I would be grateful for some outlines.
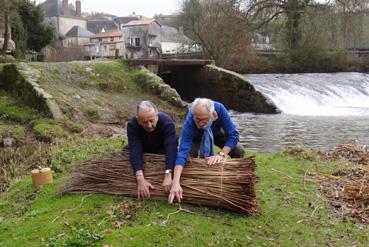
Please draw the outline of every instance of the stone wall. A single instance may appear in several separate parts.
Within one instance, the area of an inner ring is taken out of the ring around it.
[[[187,105],[181,98],[177,91],[164,82],[162,78],[151,72],[147,69],[141,65],[141,69],[145,72],[144,77],[140,78],[136,78],[136,82],[137,82],[148,92],[155,95],[159,96],[160,98],[177,107],[181,107],[185,108]]]
[[[165,68],[161,68],[159,74],[167,84],[176,89],[180,95],[184,100],[191,101],[197,97],[205,97],[222,102],[227,108],[242,112],[265,113],[279,113],[278,109],[272,102],[259,92],[241,75],[231,71],[223,69],[214,65],[208,65],[204,66],[172,66]]]
[[[38,75],[38,71],[34,71],[24,64],[6,64],[0,74],[0,86],[11,93],[12,95],[23,103],[30,106],[35,108],[52,117],[57,120],[62,120],[64,117],[59,107],[52,96],[40,87],[37,83]]]

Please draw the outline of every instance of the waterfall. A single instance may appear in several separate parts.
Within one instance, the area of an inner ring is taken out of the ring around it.
[[[248,74],[244,76],[254,85],[255,89],[259,91],[269,98],[283,113],[296,115],[317,116],[369,116],[369,74],[352,72],[353,73],[322,73],[290,74]]]

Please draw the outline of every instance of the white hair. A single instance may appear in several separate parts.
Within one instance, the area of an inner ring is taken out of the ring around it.
[[[136,115],[137,115],[142,112],[152,112],[157,113],[158,111],[158,109],[155,104],[150,101],[141,101],[138,105],[136,111]]]
[[[197,107],[205,107],[209,113],[211,115],[214,111],[215,110],[214,103],[213,101],[207,98],[197,98],[191,103],[190,108],[193,113],[194,111]]]

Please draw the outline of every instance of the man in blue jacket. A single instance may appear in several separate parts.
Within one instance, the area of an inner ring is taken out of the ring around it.
[[[182,189],[180,185],[180,178],[183,168],[187,161],[189,154],[193,157],[197,157],[199,152],[200,158],[206,158],[208,165],[212,165],[222,161],[228,154],[233,158],[241,158],[244,154],[244,149],[239,142],[239,134],[226,109],[223,104],[211,100],[206,98],[197,98],[191,105],[189,112],[184,123],[181,138],[179,149],[175,163],[174,174],[170,193],[167,202],[172,203],[175,197],[179,203],[182,198]],[[223,149],[218,154],[214,154],[214,144]]]
[[[154,189],[151,183],[145,179],[144,175],[143,158],[143,153],[148,153],[165,154],[166,158],[165,168],[163,172],[164,177],[163,184],[164,189],[167,193],[170,191],[172,180],[172,171],[176,157],[178,141],[178,136],[175,129],[175,125],[171,117],[164,113],[158,111],[157,107],[151,101],[142,101],[137,107],[136,116],[131,118],[127,124],[128,146],[124,148],[129,150],[130,161],[137,180],[137,192],[138,198],[146,198],[150,197],[150,189]]]

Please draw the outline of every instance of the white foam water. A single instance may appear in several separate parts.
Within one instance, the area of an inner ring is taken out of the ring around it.
[[[283,113],[295,115],[316,116],[369,116],[369,75],[364,73],[317,73],[295,74],[252,74],[244,75],[254,86],[256,90],[258,90],[271,100]]]

